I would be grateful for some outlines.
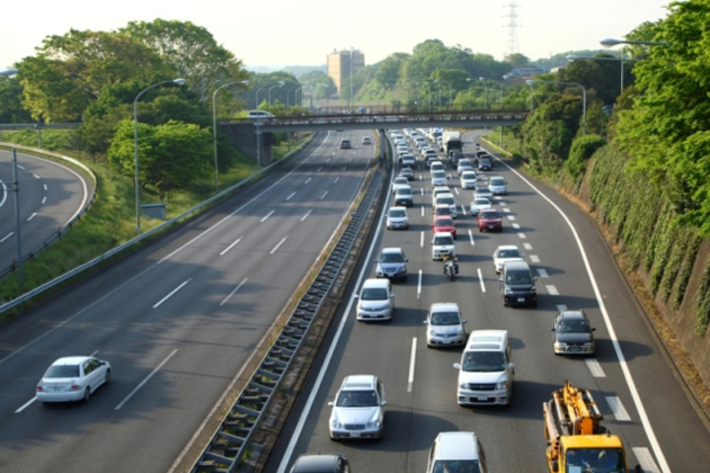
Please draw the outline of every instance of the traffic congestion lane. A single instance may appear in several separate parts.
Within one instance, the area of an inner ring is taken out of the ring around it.
[[[95,417],[82,413],[79,423],[74,415],[61,421],[74,424],[60,443],[41,417],[26,429],[12,429],[21,416],[45,415],[46,411],[33,404],[17,415],[18,419],[5,425],[17,436],[12,440],[19,449],[26,448],[30,437],[40,444],[51,438],[61,446],[60,451],[75,453],[75,458],[61,462],[61,468],[80,470],[101,448],[101,441],[120,431],[126,434],[114,440],[115,450],[125,455],[122,467],[131,468],[130,462],[155,470],[166,471],[251,351],[253,345],[270,322],[261,320],[264,314],[277,314],[284,303],[271,312],[263,307],[265,303],[277,304],[280,298],[287,298],[294,289],[285,287],[286,279],[292,279],[294,288],[311,266],[315,255],[329,237],[328,226],[335,228],[346,207],[347,195],[354,195],[362,179],[357,182],[345,180],[331,196],[335,205],[343,205],[340,214],[334,221],[332,205],[323,200],[320,204],[329,210],[322,215],[324,242],[311,238],[317,249],[304,255],[277,251],[273,255],[286,258],[278,270],[265,263],[263,253],[255,254],[251,265],[249,256],[236,259],[231,273],[250,269],[268,274],[263,283],[271,286],[274,294],[268,298],[247,283],[222,309],[210,292],[215,283],[206,276],[223,271],[214,268],[216,248],[211,243],[196,250],[194,260],[162,270],[160,274],[151,274],[139,285],[121,288],[129,297],[106,297],[101,304],[99,316],[95,322],[88,313],[80,315],[42,339],[42,357],[67,347],[66,339],[58,336],[62,332],[83,333],[82,343],[101,345],[100,351],[113,360],[118,373],[110,387],[97,392],[95,400],[120,413],[120,429],[114,429],[102,412]],[[27,471],[40,470],[57,461],[59,449],[44,449]],[[149,458],[130,451],[141,443],[143,452],[150,439],[161,439],[161,445],[170,444]],[[186,237],[170,239],[167,249],[151,252],[166,257],[195,236],[188,230]],[[14,362],[37,354],[35,344],[2,363],[1,373],[7,373]],[[302,231],[311,234],[297,209],[293,208]],[[188,268],[190,282],[185,287],[178,284]],[[198,218],[194,226],[205,229],[202,224],[217,218]],[[149,374],[163,362],[162,368],[152,378],[141,385]],[[40,375],[27,377],[31,389]],[[353,166],[353,173],[362,175],[364,167]],[[77,434],[89,428],[94,434],[89,437]],[[213,255],[207,260],[199,260],[206,251]],[[74,344],[72,350],[86,349],[83,344]],[[153,289],[160,297],[146,298]],[[40,363],[32,363],[36,370],[44,370]],[[363,154],[358,160],[366,161],[372,158]],[[188,294],[188,289],[198,293],[194,298]],[[149,255],[147,259],[155,262],[158,258]],[[284,218],[273,216],[271,222]]]
[[[559,388],[562,381],[559,381],[560,375],[570,375],[578,380],[583,375],[582,383],[590,387],[594,386],[591,370],[586,368],[586,362],[577,362],[577,360],[559,360],[547,361],[556,358],[552,354],[551,340],[549,329],[553,314],[558,304],[552,304],[549,317],[549,326],[546,321],[541,325],[535,318],[522,316],[510,318],[513,322],[518,321],[528,322],[532,321],[532,330],[538,330],[537,337],[531,337],[532,339],[545,340],[537,351],[543,355],[530,364],[530,373],[534,373],[536,369],[541,371],[541,375],[550,374],[549,371],[554,371],[553,380],[548,383],[542,383],[538,381],[531,381],[530,385],[535,387],[537,391],[537,395],[541,400],[538,402],[534,402],[529,411],[532,422],[526,424],[527,428],[522,430],[536,434],[532,436],[521,438],[521,446],[533,439],[533,442],[538,444],[545,443],[538,431],[541,420],[540,405],[542,401],[548,399],[552,390]],[[542,455],[544,448],[540,449],[536,447],[526,449],[522,449],[530,452],[534,452],[532,456],[538,461],[542,461],[541,465],[544,469],[544,459]],[[516,457],[510,466],[514,468],[516,461],[518,465],[526,465],[530,464],[527,458],[523,455],[522,457]],[[508,309],[505,313],[506,314],[523,312]],[[636,442],[636,438],[632,440],[627,440],[627,445],[632,445]],[[501,458],[510,456],[509,451],[500,453],[505,453]],[[519,375],[515,377],[517,385],[521,379]],[[522,360],[526,361],[529,358],[526,352]],[[396,345],[406,345],[405,340],[403,340]],[[548,366],[551,364],[557,368],[550,370]],[[514,389],[520,398],[520,389]],[[629,452],[630,461],[633,461],[633,455]],[[530,354],[534,355],[537,350],[531,350]],[[355,459],[359,458],[356,451],[354,451]],[[315,449],[322,448],[319,444],[315,446]],[[430,385],[439,385],[435,382],[431,382]],[[437,397],[437,395],[432,396],[427,396],[427,398]],[[557,250],[559,252],[559,244],[556,244]],[[489,248],[491,253],[494,248]],[[500,299],[497,300],[498,304],[500,304]],[[646,443],[641,439],[642,444]],[[529,311],[533,313],[539,311]],[[505,428],[501,432],[505,433]],[[392,344],[391,339],[388,343]],[[442,371],[437,369],[435,372]],[[519,355],[516,359],[520,359]],[[634,438],[634,435],[629,436]],[[543,367],[542,371],[540,365]]]

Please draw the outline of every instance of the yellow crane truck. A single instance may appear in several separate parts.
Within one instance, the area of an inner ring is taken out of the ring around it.
[[[561,389],[553,392],[551,400],[543,403],[544,431],[547,443],[546,455],[550,473],[629,473],[624,448],[621,440],[618,436],[610,434],[600,423],[603,418],[589,390],[579,390],[568,381]],[[638,464],[633,471],[637,473],[642,473]]]

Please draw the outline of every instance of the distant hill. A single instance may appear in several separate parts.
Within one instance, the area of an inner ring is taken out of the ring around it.
[[[304,75],[313,71],[321,71],[327,74],[327,67],[325,64],[320,66],[283,66],[279,65],[267,66],[246,66],[246,69],[254,73],[263,74],[279,71],[285,71],[293,74],[297,79]]]

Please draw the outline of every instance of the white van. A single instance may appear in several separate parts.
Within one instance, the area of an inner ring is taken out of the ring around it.
[[[481,446],[474,432],[470,432],[454,431],[455,432],[440,432],[437,436],[430,450],[427,463],[427,473],[451,472],[488,472],[485,463],[485,455]]]
[[[386,321],[391,320],[394,309],[394,296],[391,283],[388,279],[376,279],[372,278],[366,280],[363,284],[359,297],[357,309],[357,320],[362,321]]]
[[[274,118],[276,117],[272,114],[266,111],[258,110],[250,110],[247,115],[248,120],[254,120],[269,119]]]
[[[471,332],[462,355],[461,362],[453,365],[459,372],[457,398],[459,405],[509,405],[511,396],[514,378],[514,365],[512,361],[512,351],[509,343],[508,332],[504,330],[480,330]]]

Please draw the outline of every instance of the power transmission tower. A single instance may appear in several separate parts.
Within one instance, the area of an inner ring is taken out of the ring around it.
[[[517,29],[520,25],[517,24],[517,19],[520,15],[517,14],[516,9],[520,7],[512,0],[508,5],[503,6],[510,9],[509,13],[503,16],[509,18],[508,24],[506,25],[509,29],[508,36],[508,40],[506,52],[506,57],[519,52]]]

